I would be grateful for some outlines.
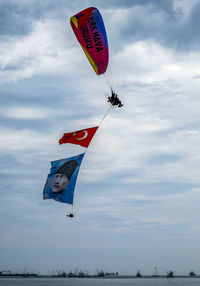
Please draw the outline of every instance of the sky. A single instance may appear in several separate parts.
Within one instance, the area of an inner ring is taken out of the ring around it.
[[[199,219],[200,207],[200,156],[199,152],[200,140],[199,100],[200,78],[200,40],[199,36],[200,14],[200,4],[198,0],[97,0],[91,1],[71,0],[0,0],[0,118],[1,122],[0,161],[1,194],[0,207],[0,270],[23,271],[50,274],[54,271],[73,271],[77,269],[94,274],[98,270],[135,275],[138,269],[143,274],[153,274],[156,266],[159,274],[165,274],[172,269],[175,274],[188,274],[191,270],[200,275],[200,223]],[[110,93],[105,77],[109,77],[124,106],[110,110],[89,147],[82,163],[75,190],[73,219],[65,218],[72,206],[51,200],[43,200],[42,192],[52,161],[84,153],[84,148],[70,144],[59,145],[58,141],[64,133],[99,125],[109,107],[105,95]],[[71,16],[90,6],[97,7],[101,13],[107,31],[110,59],[106,75],[96,76],[74,35],[69,22]]]

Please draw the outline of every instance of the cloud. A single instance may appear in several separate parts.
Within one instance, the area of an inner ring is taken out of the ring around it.
[[[28,108],[22,107],[16,107],[14,108],[8,108],[8,110],[4,110],[3,112],[5,117],[19,119],[39,119],[47,117],[49,113],[48,112],[47,110],[41,109],[35,109],[31,107],[32,108],[26,107]]]
[[[197,51],[199,48],[198,32],[197,34],[196,29],[198,22],[196,15],[198,15],[199,3],[195,1],[192,2],[190,6],[191,9],[188,15],[186,12],[179,1],[175,6],[173,1],[166,1],[163,3],[159,3],[159,1],[153,1],[147,2],[146,0],[146,5],[131,5],[128,10],[126,7],[121,7],[120,9],[116,10],[112,19],[112,11],[109,12],[113,28],[109,38],[117,44],[113,48],[118,47],[122,47],[126,44],[132,42],[151,40],[155,41],[168,48],[179,51]],[[119,38],[121,39],[119,45],[117,43]]]
[[[25,7],[20,5],[17,5],[17,3],[13,3],[4,1],[1,1],[0,6],[1,11],[0,26],[0,32],[1,36],[7,37],[13,35],[11,36],[18,37],[27,34],[31,31],[32,25],[31,17],[30,13],[27,13],[29,9],[25,9]]]
[[[46,20],[44,21],[39,21],[34,23],[34,27],[31,33],[19,38],[8,40],[7,39],[1,43],[1,47],[0,66],[1,66],[0,77],[1,82],[8,82],[12,81],[15,82],[22,78],[27,78],[32,76],[35,74],[42,74],[46,73],[51,74],[56,74],[64,72],[68,73],[75,69],[72,63],[72,58],[75,59],[74,54],[75,54],[73,46],[69,38],[68,31],[65,27],[65,23],[58,20]],[[57,34],[58,29],[61,33]],[[76,58],[78,62],[78,53]]]

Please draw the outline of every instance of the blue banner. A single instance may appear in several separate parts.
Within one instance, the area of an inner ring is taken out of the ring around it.
[[[79,170],[82,160],[84,156],[84,153],[73,157],[62,159],[54,161],[51,162],[51,168],[50,173],[47,178],[43,191],[43,198],[46,199],[53,199],[60,202],[64,203],[73,204],[74,191],[77,178]]]

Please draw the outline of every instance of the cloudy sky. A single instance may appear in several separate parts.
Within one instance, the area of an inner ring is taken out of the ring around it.
[[[135,274],[138,269],[144,274],[153,274],[155,265],[161,275],[172,269],[177,274],[188,273],[191,269],[200,274],[200,224],[199,220],[200,206],[200,150],[200,101],[199,97],[200,81],[200,40],[199,36],[200,14],[200,4],[198,0],[96,0],[92,1],[72,0],[0,0],[0,117],[1,121],[0,162],[1,191],[0,210],[0,270],[23,271],[32,271],[51,274],[53,270],[73,271],[77,268],[95,273],[96,269],[112,272],[117,271],[121,274]],[[110,62],[107,74],[112,80],[113,86],[124,104],[124,108],[111,110],[89,147],[81,167],[76,187],[74,202],[74,210],[75,218],[71,220],[64,216],[71,211],[71,206],[50,200],[43,200],[42,195],[43,187],[50,169],[50,161],[72,156],[85,152],[84,148],[67,144],[61,146],[57,143],[63,133],[98,125],[108,108],[105,96],[109,89],[104,76],[96,76],[76,40],[69,22],[70,16],[90,6],[95,6],[100,10],[106,27],[110,50]]]

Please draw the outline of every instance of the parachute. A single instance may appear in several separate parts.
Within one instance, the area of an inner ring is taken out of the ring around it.
[[[76,14],[70,18],[70,22],[75,35],[96,74],[99,75],[108,73],[107,68],[108,67],[109,53],[107,37],[102,17],[97,8],[93,7],[90,7]],[[72,157],[56,160],[51,162],[51,167],[50,172],[47,177],[45,185],[43,189],[43,199],[53,199],[58,202],[70,204],[73,206],[74,192],[77,178],[81,163],[86,152]],[[65,133],[59,141],[60,144],[69,143],[82,146],[87,149],[97,130],[109,112],[112,106],[122,107],[123,105],[114,91],[111,85],[107,82],[111,90],[111,96],[108,97],[108,101],[111,105],[106,112],[98,126],[83,129],[72,132]],[[74,217],[72,208],[72,213],[66,215],[67,217],[72,218]]]
[[[90,63],[97,75],[103,74],[106,70],[108,65],[109,56],[107,36],[102,17],[98,9],[94,7],[90,7],[76,14],[70,18],[70,22],[75,35],[81,46]]]

